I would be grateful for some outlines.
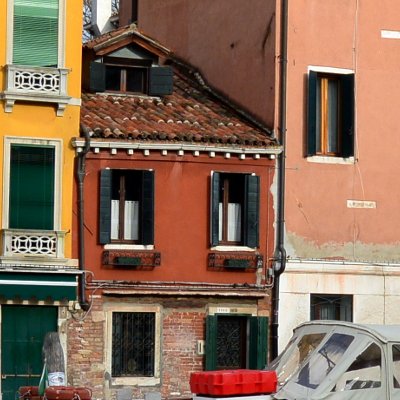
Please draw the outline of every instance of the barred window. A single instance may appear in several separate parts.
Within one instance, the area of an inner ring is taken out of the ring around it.
[[[155,313],[149,312],[113,312],[112,341],[112,377],[150,377],[154,376],[155,362]]]
[[[320,320],[324,319],[329,320],[336,320],[347,321],[352,322],[353,316],[353,296],[351,295],[318,294],[310,294],[311,320]]]

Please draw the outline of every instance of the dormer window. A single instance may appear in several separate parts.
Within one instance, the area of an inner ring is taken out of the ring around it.
[[[122,60],[118,63],[112,59],[110,60],[106,59],[104,63],[105,67],[105,90],[107,91],[125,93],[135,93],[148,94],[148,73],[151,63],[144,62],[138,63],[139,62],[131,63],[125,62]]]
[[[146,63],[144,60],[140,62],[127,60],[116,62],[116,60],[105,59],[103,62],[92,62],[90,66],[90,77],[89,90],[93,92],[104,92],[148,95],[153,96],[160,96],[167,95],[172,93],[173,82],[172,69],[168,66],[155,66],[150,63]]]

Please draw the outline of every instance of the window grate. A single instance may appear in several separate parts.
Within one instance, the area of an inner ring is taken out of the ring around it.
[[[112,377],[137,376],[154,376],[155,346],[155,313],[143,313],[113,312],[112,343]]]
[[[244,317],[218,317],[217,348],[217,369],[230,369],[245,368],[246,337],[246,325],[247,319]]]

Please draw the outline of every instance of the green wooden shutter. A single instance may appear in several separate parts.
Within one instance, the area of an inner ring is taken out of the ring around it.
[[[342,148],[341,155],[344,157],[350,157],[354,155],[354,74],[346,74],[341,76],[341,106],[342,118],[341,122],[342,140]]]
[[[111,242],[111,204],[112,182],[112,170],[108,169],[104,169],[100,171],[100,188],[99,211],[99,244],[106,244]]]
[[[210,213],[210,238],[211,246],[215,246],[219,244],[219,197],[220,177],[220,173],[214,172],[211,178],[211,190]]]
[[[150,244],[154,244],[154,171],[143,171],[142,187],[141,216],[141,232],[142,236],[141,240],[142,244],[146,245]]]
[[[316,123],[317,119],[317,73],[314,71],[310,71],[308,81],[308,102],[307,125],[307,155],[311,156],[316,154],[316,145],[317,131],[317,127]]]
[[[104,64],[97,62],[91,62],[90,64],[89,81],[89,90],[92,92],[104,92],[106,89],[106,67]]]
[[[244,216],[244,245],[254,248],[259,246],[259,191],[260,181],[259,176],[249,175],[245,175],[245,193]]]
[[[149,70],[149,95],[158,96],[167,95],[172,94],[173,90],[173,77],[172,68],[168,66],[163,67],[151,67]]]
[[[216,349],[217,337],[217,316],[213,315],[208,315],[206,318],[206,332],[205,355],[205,371],[215,370],[216,368],[217,353]]]
[[[55,151],[53,147],[47,147],[16,145],[11,145],[10,176],[9,219],[9,228],[26,229],[33,229],[54,230],[54,192],[55,170]]]
[[[14,0],[14,16],[13,39],[13,64],[33,66],[58,66],[58,29],[59,7],[58,0]]]
[[[268,317],[250,317],[250,329],[249,360],[249,369],[264,369],[267,363],[268,345]]]

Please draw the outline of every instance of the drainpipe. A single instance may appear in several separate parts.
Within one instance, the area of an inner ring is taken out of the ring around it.
[[[284,272],[286,264],[286,251],[284,245],[284,228],[285,172],[286,144],[286,96],[287,74],[287,37],[288,15],[288,0],[281,0],[281,9],[280,52],[279,107],[279,129],[280,143],[282,146],[282,151],[277,159],[278,164],[277,193],[277,209],[276,246],[274,256],[274,285],[272,291],[272,310],[271,339],[271,347],[270,358],[275,359],[278,355],[278,330],[279,324],[278,320],[279,312],[279,291],[280,275]]]
[[[89,305],[86,299],[86,295],[85,291],[86,287],[85,280],[86,279],[85,272],[85,257],[84,234],[84,184],[86,160],[86,154],[88,153],[90,146],[90,137],[88,131],[83,130],[85,137],[85,147],[81,152],[77,153],[76,162],[76,177],[78,184],[78,233],[79,247],[78,252],[79,268],[81,272],[79,279],[79,303],[82,309],[86,311],[89,309]]]

